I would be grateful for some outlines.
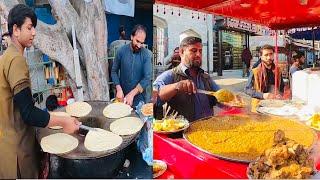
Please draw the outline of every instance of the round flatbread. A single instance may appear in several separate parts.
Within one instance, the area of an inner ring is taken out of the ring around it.
[[[67,153],[77,148],[78,144],[78,139],[70,135],[63,133],[56,133],[42,138],[40,144],[44,152],[47,152],[53,154],[62,154]]]
[[[57,111],[58,112],[54,111],[56,112],[49,112],[50,115],[58,116],[67,117],[71,117],[70,114],[69,114],[65,112]]]
[[[98,128],[94,128],[98,131],[89,131],[86,136],[85,138],[84,145],[88,150],[97,152],[101,151],[105,151],[114,149],[121,145],[122,141],[123,141],[121,137],[109,131],[102,129]]]
[[[131,114],[132,109],[129,105],[122,103],[113,103],[106,106],[103,111],[103,115],[108,118],[121,118],[127,116]]]
[[[64,112],[51,112],[48,114],[56,116],[68,117],[71,117],[68,113]],[[52,126],[48,128],[52,129],[57,130],[64,128],[60,126]]]
[[[142,114],[145,116],[152,116],[153,114],[153,104],[151,103],[146,103],[148,104],[144,104],[141,109]]]
[[[91,112],[92,108],[91,105],[85,102],[76,102],[71,104],[66,107],[66,112],[72,116],[77,117],[82,117],[87,115]]]
[[[114,133],[120,135],[131,135],[136,133],[140,131],[143,126],[143,123],[139,118],[135,117],[126,117],[119,119],[115,121],[110,124],[110,130]]]

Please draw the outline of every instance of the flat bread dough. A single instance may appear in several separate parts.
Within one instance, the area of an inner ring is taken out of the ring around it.
[[[67,106],[66,107],[66,112],[72,116],[77,117],[82,117],[87,115],[91,112],[92,108],[91,105],[85,102],[76,102],[71,104]]]
[[[143,126],[143,123],[139,118],[135,117],[126,117],[119,119],[115,121],[110,124],[110,130],[114,133],[120,135],[131,135],[136,133],[140,131]]]
[[[63,129],[63,127],[61,126],[52,126],[48,128],[51,128],[49,129],[58,130]]]
[[[58,112],[49,112],[50,115],[58,116],[67,117],[71,117],[68,113],[64,112],[60,112],[56,111]],[[56,130],[62,129],[64,128],[60,126],[52,126],[48,128]]]
[[[70,152],[78,147],[78,139],[70,135],[63,133],[56,133],[42,138],[40,144],[44,152],[47,152],[53,154],[64,154]]]
[[[106,106],[103,111],[103,115],[108,118],[121,118],[127,116],[131,114],[132,109],[129,105],[122,103],[113,103]]]
[[[98,131],[89,131],[86,136],[85,139],[84,144],[85,148],[91,151],[95,151],[95,152],[111,150],[116,148],[121,145],[122,141],[122,137],[111,132],[103,129],[97,128],[93,128],[97,130]]]

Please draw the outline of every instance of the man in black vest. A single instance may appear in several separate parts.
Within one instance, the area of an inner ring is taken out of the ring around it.
[[[194,37],[186,37],[181,43],[179,48],[179,52],[181,59],[181,63],[176,67],[170,70],[164,72],[160,75],[157,78],[154,82],[154,87],[157,88],[159,95],[159,99],[158,105],[167,102],[171,107],[182,115],[190,121],[213,115],[213,107],[216,103],[216,99],[212,96],[210,97],[206,95],[197,93],[197,89],[201,89],[205,90],[216,91],[220,89],[220,88],[201,67],[202,61],[202,43],[200,38]]]

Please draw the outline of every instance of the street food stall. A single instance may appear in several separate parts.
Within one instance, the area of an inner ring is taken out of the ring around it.
[[[311,117],[306,113],[308,106],[302,101],[283,100],[279,101],[260,101],[258,113],[252,113],[247,109],[250,109],[250,103],[246,103],[246,108],[230,106],[217,113],[218,116],[209,117],[185,124],[182,131],[171,133],[165,133],[154,131],[154,158],[167,164],[161,173],[157,173],[155,177],[164,178],[234,178],[238,179],[248,178],[252,179],[261,178],[311,178],[320,167],[319,155],[318,132],[312,129],[319,129],[320,114],[314,113]],[[242,0],[236,1],[214,0],[183,1],[177,0],[155,0],[160,4],[166,4],[234,18],[264,25],[274,30],[319,25],[320,0],[279,1],[273,0]],[[278,58],[277,31],[274,31],[275,43],[275,63],[278,67]],[[287,149],[291,152],[281,154],[279,148]],[[294,163],[290,158],[302,159]],[[305,116],[301,118],[297,112],[301,112]],[[163,126],[168,126],[164,119]],[[302,173],[301,169],[307,170]],[[263,166],[267,163],[269,167]],[[309,159],[313,159],[312,163]]]
[[[270,116],[273,112],[256,114],[250,113],[245,109],[235,108],[231,108],[222,112],[216,116],[205,118],[190,123],[184,131],[173,133],[154,132],[154,159],[161,160],[167,164],[167,170],[158,178],[232,178],[239,179],[248,178],[248,163],[252,162],[262,154],[264,150],[272,146],[272,141],[274,133],[279,129],[283,130],[287,137],[313,150],[313,154],[316,158],[315,166],[320,167],[318,149],[319,149],[318,140],[318,134],[314,131],[302,121],[298,121],[297,118],[291,117],[285,115],[279,116]],[[290,103],[298,104],[299,103],[290,101]]]

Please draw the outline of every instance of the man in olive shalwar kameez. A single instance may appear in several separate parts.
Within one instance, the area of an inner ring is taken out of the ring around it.
[[[59,125],[63,127],[64,132],[69,133],[73,133],[78,130],[80,124],[75,118],[54,116],[35,107],[32,98],[28,66],[26,62],[26,58],[23,56],[25,47],[31,47],[35,34],[35,27],[37,23],[37,18],[35,14],[30,8],[25,5],[19,4],[10,10],[8,17],[8,29],[12,42],[4,53],[0,60],[0,161],[0,179],[33,178],[38,178],[38,163],[35,136],[35,131],[34,127],[47,127]]]

